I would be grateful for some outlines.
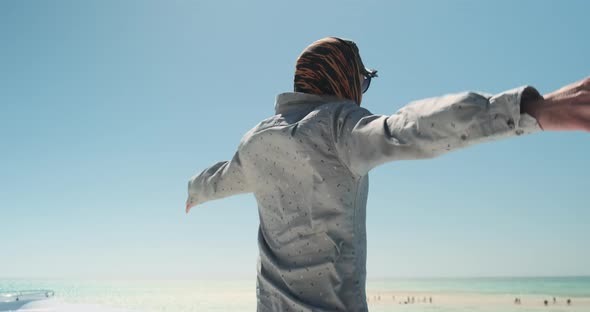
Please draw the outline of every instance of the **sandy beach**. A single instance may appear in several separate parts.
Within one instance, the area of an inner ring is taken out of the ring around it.
[[[433,279],[400,279],[370,280],[367,284],[368,311],[375,312],[528,312],[544,311],[559,312],[563,311],[590,312],[590,277],[554,277],[522,278]],[[186,312],[201,312],[216,311],[233,312],[256,311],[256,289],[254,279],[228,280],[53,280],[0,279],[0,289],[50,289],[54,291],[56,298],[68,304],[77,305],[99,305],[140,312],[163,311]],[[541,294],[555,294],[557,303],[553,303],[553,295],[536,295]],[[573,301],[569,307],[565,302],[569,297]],[[405,303],[409,298],[414,297],[414,303]],[[514,304],[515,298],[520,298],[521,304]],[[548,300],[548,305],[544,306],[544,300]]]
[[[380,307],[406,305],[411,306],[454,308],[461,309],[467,309],[471,308],[476,309],[486,308],[495,309],[498,311],[515,310],[521,309],[528,310],[534,309],[556,311],[590,311],[590,297],[575,297],[571,298],[571,305],[567,305],[567,298],[557,297],[554,304],[552,296],[534,295],[517,295],[494,294],[452,293],[414,292],[410,291],[382,291],[375,290],[367,292],[367,299],[370,307]],[[520,298],[521,304],[514,304],[515,298]],[[546,299],[548,303],[546,307],[544,303]],[[432,303],[429,302],[432,297]]]

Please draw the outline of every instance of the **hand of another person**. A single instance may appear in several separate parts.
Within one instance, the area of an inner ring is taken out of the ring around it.
[[[523,103],[521,107],[521,111],[530,115],[535,118],[544,130],[567,131],[581,130],[586,131],[590,131],[590,76],[580,81],[567,85],[556,91],[545,95],[543,99]]]

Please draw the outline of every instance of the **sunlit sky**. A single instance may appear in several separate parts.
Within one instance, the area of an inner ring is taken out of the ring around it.
[[[468,90],[495,93],[529,84],[544,94],[590,75],[588,28],[589,1],[237,1],[4,1],[0,3],[0,278],[251,278],[256,274],[258,214],[254,197],[246,194],[197,206],[188,216],[183,213],[188,178],[218,161],[230,159],[242,135],[261,120],[273,114],[275,95],[292,90],[295,57],[311,42],[330,35],[356,40],[366,66],[380,70],[362,104],[375,114],[391,114],[412,100]],[[588,202],[590,134],[579,132],[542,133],[479,145],[430,160],[396,162],[378,167],[372,172],[368,208],[368,279],[395,277],[590,275],[590,206]]]

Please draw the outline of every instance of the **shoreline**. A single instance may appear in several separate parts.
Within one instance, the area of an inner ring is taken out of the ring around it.
[[[435,292],[413,291],[402,291],[382,290],[375,289],[367,291],[367,301],[370,306],[422,306],[464,308],[476,307],[479,308],[508,308],[515,309],[522,308],[529,309],[534,308],[545,309],[549,308],[553,311],[566,311],[579,310],[590,311],[590,297],[567,297],[555,296],[557,302],[553,303],[553,296],[544,295],[518,294],[489,294],[458,292]],[[515,304],[516,297],[520,299],[521,304]],[[567,299],[571,299],[571,305],[567,305]],[[547,306],[543,303],[547,299]],[[432,303],[429,302],[432,297]],[[414,298],[413,304],[411,299]],[[407,302],[409,298],[411,302]]]

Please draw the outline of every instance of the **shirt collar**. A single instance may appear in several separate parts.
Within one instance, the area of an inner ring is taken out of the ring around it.
[[[325,104],[329,103],[342,102],[349,102],[353,103],[353,100],[343,99],[335,96],[325,95],[319,95],[297,92],[288,92],[277,95],[275,105],[275,110],[276,114],[280,114],[285,113],[292,110],[299,110],[305,107],[312,108]]]

